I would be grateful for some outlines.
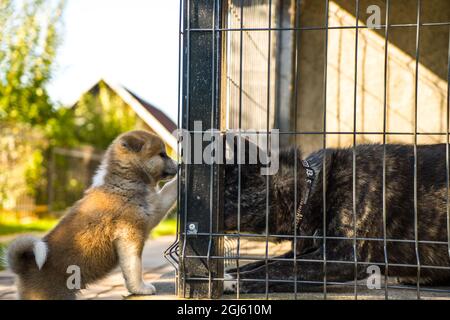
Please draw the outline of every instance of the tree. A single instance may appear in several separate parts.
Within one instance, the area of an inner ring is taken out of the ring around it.
[[[65,5],[65,0],[0,0],[0,128],[2,132],[0,139],[0,154],[4,155],[0,164],[0,194],[1,206],[8,200],[24,194],[39,198],[45,188],[45,155],[48,149],[47,138],[52,136],[54,132],[61,132],[55,124],[58,118],[71,122],[66,115],[64,111],[54,107],[48,95],[46,87],[51,78],[54,67],[54,61],[59,44],[62,25],[62,16]],[[12,168],[8,169],[10,164]]]
[[[0,0],[0,121],[22,122],[34,125],[45,125],[48,120],[55,116],[56,111],[53,107],[47,92],[46,87],[51,78],[54,65],[54,60],[59,43],[59,37],[61,25],[61,19],[65,4],[64,0],[53,1],[47,0]]]

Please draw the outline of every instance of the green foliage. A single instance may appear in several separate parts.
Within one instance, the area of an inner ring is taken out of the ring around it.
[[[60,41],[62,15],[65,7],[65,0],[0,0],[0,125],[14,127],[21,131],[23,127],[29,127],[32,132],[39,131],[51,138],[60,124],[60,119],[65,119],[59,109],[55,108],[48,95],[46,87],[50,80],[54,69],[54,61]],[[26,183],[26,193],[31,196],[39,197],[45,187],[45,156],[47,152],[48,144],[43,141],[29,141],[28,144],[40,146],[30,154],[22,154],[28,158],[22,167],[22,175]],[[18,135],[14,133],[11,137]],[[24,135],[29,134],[23,131]]]
[[[59,220],[57,219],[42,219],[32,220],[28,222],[24,223],[24,222],[18,219],[8,218],[4,217],[0,219],[0,236],[15,234],[35,232],[46,232],[53,228],[57,224]]]
[[[53,147],[76,148],[89,145],[98,150],[105,150],[112,141],[120,134],[135,128],[141,128],[145,125],[136,115],[105,82],[101,82],[96,88],[86,95],[72,109],[55,105],[50,99],[46,88],[52,77],[55,57],[60,43],[62,26],[62,16],[65,6],[66,0],[0,0],[0,126],[11,126],[19,131],[23,128],[42,133],[42,141],[23,141],[23,148],[33,146],[32,150],[27,149],[27,153],[22,155],[23,160],[20,168],[16,165],[16,171],[0,181],[0,197],[6,193],[13,199],[24,194],[31,196],[39,203],[46,203],[49,161]],[[75,174],[69,172],[67,160],[55,159],[55,171],[65,169],[63,177],[57,176],[52,188],[67,192],[61,204],[56,203],[57,207],[64,207],[80,197],[87,183]],[[17,184],[22,186],[14,195],[11,191],[11,176],[17,177]],[[10,134],[15,139],[18,134]]]
[[[51,79],[54,68],[54,61],[60,41],[60,37],[62,26],[62,16],[65,6],[66,0],[0,0],[0,122],[21,122],[41,127],[50,140],[50,146],[74,147],[85,144],[90,144],[99,149],[105,149],[116,136],[135,127],[137,120],[135,114],[114,94],[108,88],[105,82],[101,83],[95,95],[85,95],[75,108],[64,108],[54,106],[48,95],[46,87]]]
[[[41,130],[26,123],[0,122],[0,130],[2,134],[0,137],[0,172],[0,206],[9,206],[14,205],[14,199],[18,199],[25,195],[34,196],[40,196],[36,190],[46,182],[39,177],[45,176],[45,168],[43,167],[44,155],[43,150],[47,148],[46,138]]]
[[[36,196],[37,189],[36,186],[40,183],[43,172],[44,157],[41,150],[34,150],[34,151],[28,161],[25,172],[25,178],[28,188],[27,193],[32,196]]]
[[[74,121],[76,136],[77,140],[81,143],[92,145],[104,151],[117,136],[138,126],[140,121],[132,109],[123,102],[123,101],[105,82],[101,81],[90,93],[84,95],[74,108]]]
[[[46,134],[49,139],[50,146],[54,147],[57,146],[62,146],[66,148],[76,147],[80,144],[79,140],[76,135],[76,129],[75,122],[74,113],[73,109],[65,108],[61,107],[56,110],[53,117],[47,121],[45,129]]]
[[[54,110],[45,87],[51,78],[56,52],[59,42],[59,32],[61,17],[65,3],[64,1],[58,1],[55,8],[52,1],[38,0],[0,0],[0,30],[2,30],[0,38],[0,120],[18,121],[25,122],[35,125],[44,125],[48,119],[53,118]]]
[[[172,219],[168,218],[160,223],[156,228],[152,230],[151,235],[150,235],[152,239],[154,239],[165,236],[171,236],[176,234],[177,228],[177,223],[176,219]]]

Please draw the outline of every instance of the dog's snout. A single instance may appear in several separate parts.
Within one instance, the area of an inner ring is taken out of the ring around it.
[[[165,174],[171,176],[176,175],[178,170],[178,168],[177,164],[174,160],[170,159],[169,158],[166,162],[165,169]]]

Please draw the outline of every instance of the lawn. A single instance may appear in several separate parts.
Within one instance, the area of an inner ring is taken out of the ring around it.
[[[150,236],[154,239],[159,237],[175,235],[176,233],[177,223],[176,219],[172,218],[170,218],[163,221],[152,231]]]
[[[0,220],[0,236],[10,235],[17,234],[35,232],[46,232],[53,228],[57,224],[58,220],[47,219],[43,220],[37,220],[33,222],[22,224],[16,221],[11,221],[7,223]],[[157,238],[163,236],[174,235],[176,232],[176,220],[172,219],[168,219],[160,223],[151,233],[151,238]]]
[[[19,234],[25,233],[38,232],[46,232],[53,228],[57,224],[58,220],[56,219],[44,219],[34,220],[24,223],[17,219],[13,218],[4,218],[0,218],[0,236]],[[161,222],[151,233],[151,238],[157,238],[163,236],[174,235],[176,232],[176,219],[170,218]]]
[[[15,234],[27,233],[36,232],[45,232],[51,229],[57,224],[58,220],[54,219],[47,219],[31,220],[27,222],[21,222],[19,219],[2,217],[0,219],[0,236]]]

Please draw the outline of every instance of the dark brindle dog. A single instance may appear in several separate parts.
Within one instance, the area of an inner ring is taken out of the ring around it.
[[[253,263],[240,268],[240,287],[243,292],[266,292],[266,270],[270,280],[269,291],[287,292],[295,290],[293,282],[296,278],[301,289],[307,283],[322,283],[326,275],[326,282],[345,282],[368,277],[367,267],[372,264],[379,265],[382,272],[386,272],[385,267],[387,261],[387,275],[398,278],[402,283],[416,283],[419,273],[422,284],[450,284],[450,265],[447,226],[446,144],[417,146],[417,234],[419,245],[415,247],[414,147],[407,145],[386,145],[386,183],[385,201],[387,245],[384,249],[383,184],[383,145],[360,145],[356,147],[356,168],[355,201],[353,201],[353,149],[326,149],[312,154],[303,162],[299,149],[284,150],[280,154],[280,169],[278,174],[269,178],[269,201],[267,202],[267,177],[261,175],[259,165],[241,165],[240,233],[264,233],[266,229],[266,205],[269,204],[268,227],[270,235],[293,235],[296,227],[298,236],[307,236],[298,240],[296,244],[296,256],[292,251],[279,258],[283,260]],[[230,165],[226,167],[225,227],[228,232],[237,230],[239,170],[237,165]],[[326,222],[323,221],[324,193],[323,180],[326,180]],[[231,277],[236,278],[237,269],[228,271]],[[325,244],[322,236],[325,230],[327,239]],[[308,177],[311,168],[315,175]],[[357,241],[354,247],[355,228]],[[324,269],[324,257],[328,261]],[[294,255],[298,261],[294,264]],[[297,197],[295,193],[297,180]]]

